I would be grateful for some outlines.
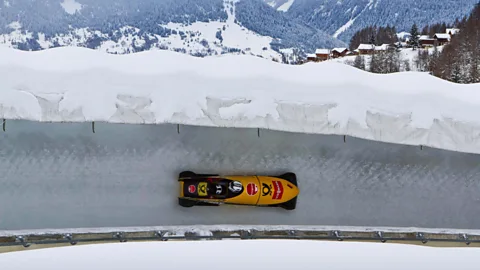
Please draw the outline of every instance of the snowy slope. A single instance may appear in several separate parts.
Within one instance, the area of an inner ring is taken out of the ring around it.
[[[185,270],[190,269],[195,265],[195,269],[224,270],[228,264],[228,269],[272,269],[283,270],[298,269],[307,270],[311,269],[348,270],[368,269],[373,270],[383,270],[387,268],[391,270],[424,270],[427,262],[430,269],[441,270],[461,269],[466,270],[478,269],[477,259],[480,254],[480,250],[472,248],[435,248],[394,244],[307,241],[303,240],[251,240],[235,241],[195,241],[187,242],[179,241],[156,243],[130,243],[77,246],[36,250],[8,253],[0,255],[0,264],[3,270],[25,270],[36,269],[63,270],[67,264],[69,270],[112,269],[120,270],[140,269],[144,270],[171,269]],[[220,250],[227,252],[211,253]]]
[[[39,50],[62,46],[80,46],[111,53],[120,54],[159,49],[175,51],[197,56],[208,56],[228,53],[254,55],[272,60],[288,62],[284,57],[295,57],[299,55],[283,54],[284,50],[302,49],[306,47],[311,49],[332,44],[339,47],[344,43],[319,30],[311,28],[306,23],[298,22],[285,24],[281,22],[287,21],[284,12],[273,12],[268,14],[258,11],[263,5],[270,9],[268,5],[258,0],[253,0],[251,9],[237,9],[238,0],[197,0],[195,5],[191,5],[190,0],[141,1],[133,2],[126,0],[106,0],[102,1],[86,0],[44,0],[44,6],[39,1],[31,3],[27,0],[19,0],[11,5],[0,4],[0,24],[6,27],[0,27],[0,45],[25,50]],[[278,7],[286,11],[293,2],[289,0]],[[240,23],[238,17],[242,18]]]
[[[147,47],[147,49],[166,49],[198,56],[215,55],[226,53],[240,53],[262,57],[273,60],[282,61],[282,56],[279,52],[272,50],[270,44],[274,38],[262,36],[235,23],[235,7],[234,2],[224,1],[225,11],[228,15],[227,21],[215,20],[209,22],[175,23],[159,24],[159,26],[174,33],[168,35],[145,33],[141,28],[125,25],[112,33],[119,38],[111,39],[110,34],[88,28],[72,28],[68,33],[55,35],[54,37],[46,38],[44,33],[35,33],[23,30],[21,22],[15,22],[10,25],[12,32],[0,35],[0,44],[9,47],[16,47],[17,43],[28,43],[29,39],[37,40],[41,50],[59,46],[84,46],[97,49],[103,52],[122,54],[140,51]],[[73,0],[66,0],[62,4],[66,12],[73,14],[81,9],[81,5]]]
[[[337,37],[346,42],[348,42],[355,32],[365,27],[374,25],[381,26],[395,26],[398,31],[410,31],[411,27],[414,21],[421,29],[424,25],[444,22],[451,23],[469,14],[478,0],[418,0],[414,1],[410,0],[396,0],[392,1],[380,0],[296,0],[288,10],[287,14],[293,19],[297,19]]]
[[[198,58],[167,51],[154,51],[125,55],[113,55],[82,48],[57,48],[38,52],[26,52],[9,49],[0,49],[0,118],[48,121],[103,121],[129,123],[163,123],[168,122],[208,126],[255,127],[298,132],[330,134],[344,134],[361,138],[396,143],[418,145],[475,153],[480,153],[480,122],[477,117],[480,100],[480,84],[458,85],[421,73],[401,73],[385,75],[371,74],[346,65],[330,62],[292,66],[280,64],[260,58],[245,56],[227,56],[208,58]]]
[[[279,11],[287,12],[294,2],[296,0],[264,0],[264,2],[265,2],[273,8]]]
[[[428,50],[429,54],[434,54],[434,48],[422,49],[418,49],[414,50],[411,48],[401,48],[399,54],[400,70],[401,72],[410,71],[421,71],[417,64],[419,51]],[[356,56],[349,55],[344,57],[326,60],[334,62],[341,63],[353,66]],[[365,63],[365,70],[369,71],[370,67],[369,63],[371,60],[371,55],[363,55]],[[438,46],[437,49],[439,53],[443,50],[443,46]],[[409,70],[408,71],[405,62],[408,62],[408,66]]]

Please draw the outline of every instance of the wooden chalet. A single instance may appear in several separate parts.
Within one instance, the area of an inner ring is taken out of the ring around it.
[[[430,36],[426,35],[421,35],[418,40],[419,42],[419,47],[424,47],[422,48],[429,47],[433,47],[435,43],[435,38],[431,38]]]
[[[362,55],[368,54],[372,54],[374,52],[375,48],[375,46],[371,44],[360,44],[357,49],[359,54]]]
[[[385,52],[387,51],[392,47],[388,44],[383,44],[379,46],[375,46],[374,50],[380,52]]]
[[[441,46],[446,44],[450,42],[451,37],[450,34],[446,33],[436,33],[433,38],[437,42],[437,46]]]
[[[318,62],[319,61],[324,61],[329,59],[330,57],[330,50],[328,49],[317,49],[315,53]]]
[[[317,62],[317,58],[316,54],[307,54],[307,61],[312,62]]]
[[[343,57],[347,55],[349,51],[347,48],[334,48],[333,50],[332,48],[331,54],[332,58],[336,58]]]

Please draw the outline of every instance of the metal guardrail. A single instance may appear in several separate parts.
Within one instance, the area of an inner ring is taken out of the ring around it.
[[[81,243],[90,244],[111,242],[160,241],[179,241],[237,239],[240,240],[279,239],[304,240],[344,241],[365,242],[376,242],[385,243],[390,242],[414,244],[443,243],[455,244],[455,246],[469,246],[473,243],[480,244],[480,234],[476,235],[449,233],[405,232],[377,231],[304,230],[211,230],[209,235],[192,231],[179,234],[172,230],[131,231],[115,231],[95,233],[54,233],[0,236],[0,247],[22,247],[27,248],[33,245],[75,245]]]

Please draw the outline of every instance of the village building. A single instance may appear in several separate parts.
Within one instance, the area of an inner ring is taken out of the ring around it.
[[[363,43],[359,45],[357,49],[351,51],[347,48],[319,49],[315,50],[315,54],[307,54],[307,62],[319,62],[331,59],[339,58],[347,56],[362,55],[371,55],[375,53],[380,53],[398,49],[403,47],[407,48],[411,47],[410,41],[411,37],[408,33],[402,31],[401,35],[396,34],[399,38],[399,40],[392,44],[383,44],[379,46],[376,46],[372,44]],[[442,46],[449,43],[453,35],[456,35],[461,30],[456,28],[447,28],[445,33],[436,33],[432,38],[428,35],[418,35],[418,47],[423,48],[427,48],[435,46]]]
[[[446,44],[450,42],[451,37],[450,34],[446,33],[439,33],[435,34],[433,38],[434,38],[437,44],[437,46],[441,46]]]
[[[360,44],[357,49],[360,55],[368,54],[372,54],[374,52],[375,46],[371,44]]]
[[[373,50],[381,52],[385,52],[389,50],[390,46],[389,44],[383,44],[379,46],[375,46],[375,49]]]
[[[307,54],[307,61],[312,62],[316,62],[317,60],[316,54]]]
[[[318,62],[319,61],[324,61],[329,59],[330,57],[330,50],[328,49],[317,49],[315,53]]]
[[[435,39],[430,37],[431,36],[425,35],[421,35],[418,40],[419,44],[419,46],[423,48],[428,47],[433,47],[435,43]]]
[[[346,54],[350,56],[351,55],[358,55],[359,53],[358,49],[354,49],[356,50],[350,51]]]
[[[349,51],[347,48],[333,48],[331,52],[331,57],[333,58],[337,58],[346,56]]]
[[[446,33],[450,35],[451,36],[455,35],[461,30],[457,28],[447,28],[446,31]]]

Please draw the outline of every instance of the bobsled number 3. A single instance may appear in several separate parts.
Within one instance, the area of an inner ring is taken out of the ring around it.
[[[299,191],[296,175],[290,172],[277,176],[223,176],[215,174],[199,174],[189,171],[184,171],[179,174],[178,181],[180,185],[179,204],[184,207],[201,206],[215,206],[221,204],[246,205],[269,207],[280,207],[289,210],[295,210]]]

